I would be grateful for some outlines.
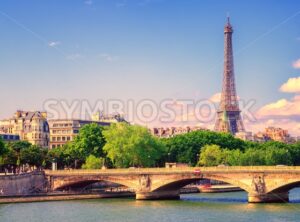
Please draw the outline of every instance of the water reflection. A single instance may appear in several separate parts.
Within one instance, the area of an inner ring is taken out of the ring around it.
[[[19,222],[27,221],[36,222],[70,221],[75,222],[87,221],[92,222],[106,221],[111,222],[115,221],[146,222],[158,221],[162,222],[187,221],[220,221],[224,222],[253,221],[299,221],[300,215],[300,188],[291,191],[290,194],[291,203],[283,204],[251,204],[247,203],[247,193],[243,192],[212,194],[193,194],[181,195],[181,200],[151,201],[140,201],[132,198],[114,199],[81,200],[73,201],[65,201],[49,202],[0,205],[0,221]]]

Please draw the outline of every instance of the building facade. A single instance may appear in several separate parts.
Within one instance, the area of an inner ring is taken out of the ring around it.
[[[192,127],[186,126],[188,127],[168,127],[164,128],[162,127],[158,128],[154,128],[150,129],[150,131],[152,134],[153,135],[162,138],[166,138],[171,137],[182,134],[188,133],[193,131],[206,130],[206,129],[199,127]]]
[[[246,141],[255,141],[255,139],[252,133],[253,132],[238,132],[235,134],[235,138],[236,138]]]
[[[49,128],[47,120],[47,113],[38,111],[24,111],[18,110],[12,118],[3,120],[0,120],[0,133],[4,134],[19,135],[19,139],[27,141],[34,145],[37,145],[45,148],[49,148]]]
[[[20,136],[15,134],[8,134],[0,133],[0,137],[4,140],[2,141],[9,142],[15,142],[20,140]]]
[[[99,122],[115,123],[120,122],[127,122],[124,117],[120,114],[117,113],[117,114],[108,115],[104,115],[104,114],[100,112],[97,112],[91,116],[92,121]]]
[[[110,124],[109,122],[105,122],[93,121],[86,120],[66,119],[59,119],[57,120],[50,120],[48,121],[50,130],[50,149],[58,147],[61,147],[68,142],[73,141],[75,137],[79,132],[80,128],[81,128],[85,125],[93,123],[97,123],[98,125],[105,126],[109,126]]]
[[[270,138],[270,140],[282,142],[287,143],[294,142],[294,139],[289,135],[288,130],[285,130],[281,128],[269,127],[267,128],[266,128],[264,133],[266,136],[266,137]]]

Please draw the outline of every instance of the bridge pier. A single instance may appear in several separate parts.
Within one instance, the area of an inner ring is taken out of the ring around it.
[[[289,202],[289,192],[271,192],[273,193],[261,194],[248,194],[248,202],[251,203],[284,203]]]
[[[162,191],[144,192],[137,192],[136,195],[136,199],[139,200],[167,200],[176,199],[180,199],[180,194],[179,190],[177,191]]]

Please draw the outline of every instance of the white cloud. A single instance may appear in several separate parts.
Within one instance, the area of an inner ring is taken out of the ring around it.
[[[91,0],[86,0],[83,2],[87,5],[92,5],[93,3],[93,1]]]
[[[297,60],[292,63],[294,64],[292,64],[295,69],[300,69],[300,59]]]
[[[260,131],[269,126],[281,127],[288,130],[291,134],[296,135],[300,135],[300,121],[299,123],[300,115],[300,94],[298,94],[300,91],[300,77],[296,78],[291,78],[285,83],[280,87],[280,91],[285,92],[292,93],[296,93],[296,95],[290,99],[283,98],[271,103],[265,105],[258,110],[255,115],[257,119],[255,122],[245,121],[247,128],[247,130],[255,132]]]
[[[219,103],[221,100],[221,93],[219,92],[220,93],[215,93],[214,95],[209,98],[209,100],[213,102],[214,103]]]
[[[104,54],[100,54],[100,57],[104,59],[104,60],[108,62],[112,62],[118,60],[119,59],[118,56],[113,56],[109,54],[103,53]]]
[[[298,77],[287,79],[289,80],[280,87],[280,91],[290,93],[299,93],[300,91],[300,76]]]
[[[51,47],[55,47],[61,44],[59,41],[52,41],[48,43],[48,46]]]
[[[217,92],[219,93],[216,93],[209,98],[210,101],[214,103],[219,103],[221,100],[221,92]],[[237,96],[237,100],[240,100],[240,98],[241,97]]]
[[[66,57],[67,59],[72,60],[80,59],[84,57],[84,56],[78,53],[73,53],[75,54],[71,54]]]
[[[300,116],[300,96],[296,96],[289,100],[285,99],[281,99],[273,103],[268,104],[259,109],[257,113],[260,117],[275,116],[287,117],[290,116]]]

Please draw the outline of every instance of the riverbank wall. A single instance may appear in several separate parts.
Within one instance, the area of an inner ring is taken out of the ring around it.
[[[25,173],[27,174],[9,175],[2,175],[0,178],[0,197],[13,196],[18,196],[29,195],[39,193],[45,193],[47,190],[47,181],[44,172],[38,171],[34,171],[36,172]]]
[[[84,194],[70,194],[60,195],[62,194],[56,195],[49,194],[28,196],[1,197],[0,200],[0,204],[17,203],[34,202],[55,201],[77,200],[93,199],[108,198],[124,198],[135,197],[135,193],[127,192],[113,192],[115,193]]]

